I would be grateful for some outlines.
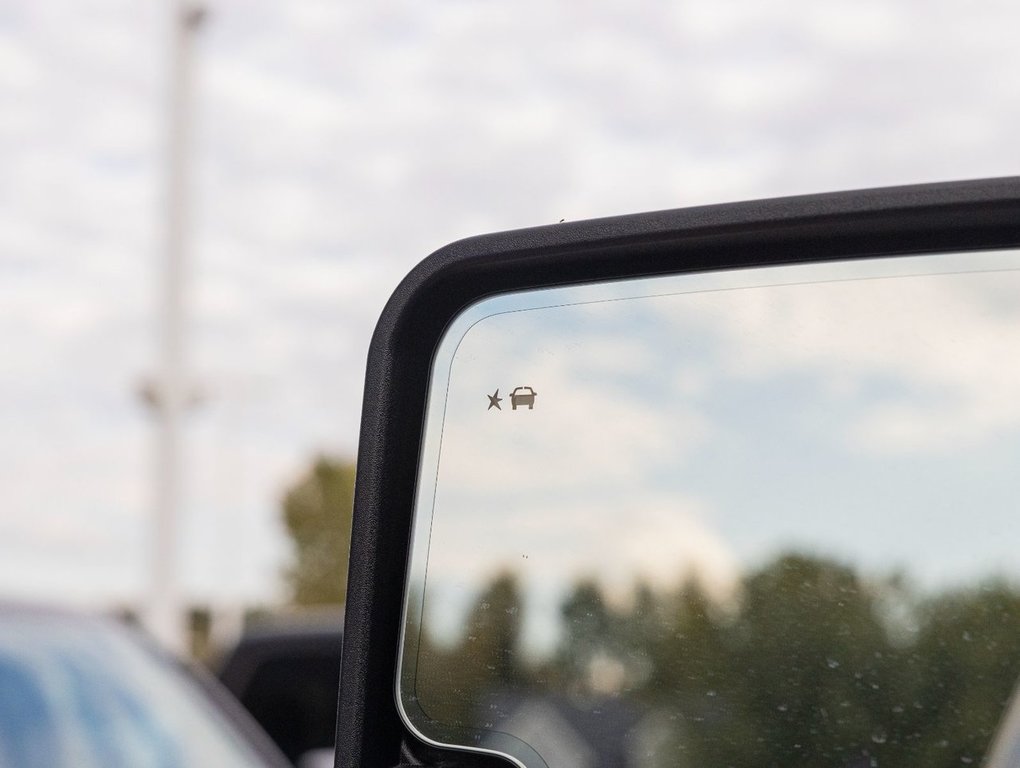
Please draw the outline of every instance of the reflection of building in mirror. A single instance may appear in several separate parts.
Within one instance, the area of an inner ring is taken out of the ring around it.
[[[531,745],[549,765],[567,768],[600,768],[649,766],[648,757],[656,755],[671,733],[666,713],[649,713],[611,696],[581,702],[564,696],[545,697],[509,691],[492,701],[490,712],[496,713],[500,727]]]

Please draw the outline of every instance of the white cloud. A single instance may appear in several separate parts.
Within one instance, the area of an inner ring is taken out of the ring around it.
[[[610,599],[624,601],[639,582],[660,589],[674,588],[686,579],[695,578],[713,595],[721,600],[733,595],[741,573],[735,556],[708,522],[711,516],[703,504],[675,495],[667,496],[621,494],[615,497],[577,494],[555,503],[535,498],[505,504],[490,497],[487,506],[438,507],[432,530],[425,607],[433,633],[443,641],[454,640],[473,601],[499,572],[512,572],[522,586],[526,610],[524,617],[525,642],[534,653],[548,651],[558,635],[561,603],[574,585],[590,577],[602,585]]]
[[[1020,345],[1020,278],[1016,271],[809,283],[696,294],[654,300],[661,317],[683,334],[700,334],[711,341],[709,376],[717,382],[732,380],[752,382],[796,375],[818,377],[819,392],[851,407],[854,417],[849,423],[831,426],[835,434],[861,449],[883,452],[942,452],[1014,432],[1020,427],[1020,407],[1014,393],[1020,389],[1020,365],[1014,352]],[[904,391],[867,395],[865,388],[876,381],[896,384]]]
[[[902,46],[909,41],[910,27],[902,7],[879,2],[848,2],[844,1],[821,4],[810,4],[806,12],[808,32],[818,45],[834,50],[854,53],[888,49],[894,46]]]
[[[224,398],[207,404],[209,418],[243,424],[235,440],[257,437],[277,447],[252,459],[246,519],[260,553],[274,550],[276,493],[295,467],[315,449],[350,450],[355,442],[367,337],[391,288],[417,260],[452,238],[492,229],[766,195],[1009,172],[1020,169],[1013,147],[1020,126],[1014,5],[983,3],[963,13],[952,3],[847,6],[831,17],[816,2],[640,4],[599,2],[580,12],[569,4],[385,3],[364,7],[243,0],[216,0],[197,46],[193,344],[196,377]],[[50,448],[24,460],[38,463],[4,481],[11,498],[35,499],[46,466],[70,465],[87,446],[108,471],[96,476],[96,491],[137,522],[146,519],[146,502],[122,497],[120,478],[141,473],[125,438],[147,427],[132,401],[137,376],[152,368],[154,271],[160,248],[166,32],[159,2],[23,3],[0,12],[0,295],[5,314],[0,322],[0,398],[18,413],[1,452],[12,456],[28,434]],[[42,488],[66,498],[68,514],[88,512],[59,474]],[[212,480],[202,480],[191,498],[195,508],[215,508]],[[24,502],[4,513],[31,526],[32,507]],[[86,425],[70,436],[55,412]],[[247,393],[243,408],[226,397],[238,387]],[[78,581],[70,569],[46,583]],[[191,441],[209,439],[196,424]],[[27,588],[34,576],[9,580]]]
[[[475,324],[459,342],[451,370],[443,423],[439,489],[479,490],[493,497],[520,493],[536,499],[540,494],[585,489],[637,487],[653,468],[680,461],[710,436],[712,427],[690,403],[675,399],[651,401],[628,383],[634,379],[655,377],[660,362],[654,348],[641,339],[599,335],[598,330],[572,332],[570,326],[579,322],[574,307],[495,315]],[[519,386],[531,386],[537,394],[535,410],[512,410],[511,394]],[[502,410],[488,409],[486,397],[499,387]]]

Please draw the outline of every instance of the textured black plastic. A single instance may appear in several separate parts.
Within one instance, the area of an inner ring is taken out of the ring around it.
[[[532,288],[672,273],[925,252],[972,250],[1016,246],[1020,241],[1020,178],[1011,178],[815,195],[649,213],[548,226],[475,237],[450,244],[425,259],[399,285],[381,315],[370,348],[363,404],[338,715],[336,767],[341,768],[384,768],[411,764],[481,766],[508,765],[504,761],[465,753],[444,753],[421,744],[403,727],[395,703],[394,685],[405,572],[428,377],[433,354],[446,326],[466,306],[487,295]]]

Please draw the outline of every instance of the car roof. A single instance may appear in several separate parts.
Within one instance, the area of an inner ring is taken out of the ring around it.
[[[0,621],[7,616],[70,619],[89,621],[102,620],[102,615],[94,614],[70,607],[46,603],[25,601],[9,598],[2,598],[0,602]]]
[[[305,609],[280,612],[257,617],[251,621],[242,634],[242,640],[282,638],[293,638],[299,636],[342,636],[344,622],[342,608],[332,607]]]

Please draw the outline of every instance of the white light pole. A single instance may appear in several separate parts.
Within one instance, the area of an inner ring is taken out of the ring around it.
[[[143,613],[147,627],[166,648],[179,653],[187,650],[185,615],[177,575],[182,463],[182,419],[192,397],[188,378],[184,339],[185,299],[188,236],[190,228],[188,201],[192,57],[195,37],[204,17],[204,10],[186,0],[171,0],[171,39],[165,194],[166,212],[163,261],[157,289],[160,307],[158,334],[160,361],[156,380],[147,387],[146,397],[152,406],[156,420],[154,482],[155,488],[152,533],[151,590]]]

